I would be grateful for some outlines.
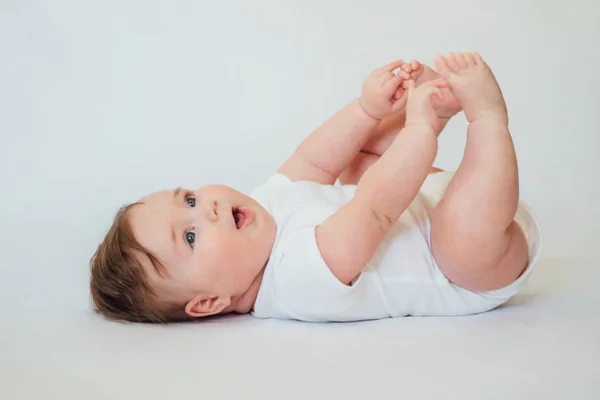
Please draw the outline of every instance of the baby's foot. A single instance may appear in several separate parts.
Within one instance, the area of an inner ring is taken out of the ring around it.
[[[410,81],[408,88],[408,98],[406,108],[406,127],[418,125],[433,130],[436,135],[440,133],[441,124],[439,119],[432,104],[433,99],[443,100],[440,88],[447,87],[447,82],[442,79],[428,82],[416,88],[414,81]]]
[[[407,89],[410,81],[414,81],[417,88],[418,87],[427,82],[439,79],[442,76],[432,69],[425,65],[415,60],[412,61],[403,65],[401,69],[401,75],[405,80],[402,86],[403,89]],[[436,97],[433,98],[432,103],[437,115],[441,122],[445,122],[462,110],[456,99],[449,88],[442,88],[441,92],[443,96],[442,100]]]
[[[446,120],[446,121],[461,111],[461,107],[457,100],[449,88],[442,88],[441,92],[444,99],[440,99],[434,96],[432,104],[439,119]],[[420,64],[419,68],[413,72],[417,87],[426,82],[432,81],[440,78],[441,75],[426,65]]]
[[[504,99],[495,77],[489,67],[477,53],[471,52],[464,53],[453,53],[443,57],[436,58],[435,65],[440,74],[447,80],[454,95],[464,110],[466,118],[470,123],[485,118],[493,118],[505,124],[509,123]]]

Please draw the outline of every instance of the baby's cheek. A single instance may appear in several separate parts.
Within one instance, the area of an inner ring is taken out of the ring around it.
[[[212,259],[219,260],[225,258],[227,254],[234,250],[234,244],[231,237],[225,233],[221,231],[215,230],[209,234],[209,236],[207,239],[207,251]]]
[[[226,236],[215,232],[211,237],[209,241],[206,241],[203,245],[203,264],[215,273],[221,274],[226,271],[231,263],[231,257],[234,256],[236,251],[235,246],[232,246],[233,243],[229,243]]]
[[[213,288],[226,291],[236,292],[245,287],[254,279],[257,271],[253,271],[250,250],[247,243],[239,236],[233,235],[229,232],[216,230],[211,232],[206,232],[206,237],[202,241],[202,259],[201,263],[204,270],[204,275],[206,280],[210,280]]]

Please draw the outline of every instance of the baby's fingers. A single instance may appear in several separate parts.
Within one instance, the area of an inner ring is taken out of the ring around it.
[[[402,96],[396,98],[392,105],[392,112],[395,112],[405,107],[408,99],[408,97],[405,92]]]
[[[387,72],[391,72],[403,66],[406,63],[402,60],[396,60],[376,70],[375,71],[376,74],[381,75],[385,74]]]
[[[421,85],[417,89],[414,80],[408,81],[408,86],[409,96],[414,95],[430,97],[435,95],[439,100],[443,100],[443,95],[440,89],[444,84],[440,78],[438,80],[427,82]]]
[[[383,86],[383,92],[387,97],[391,97],[397,90],[401,85],[404,80],[403,76],[397,75],[385,82]]]
[[[443,95],[439,87],[438,87],[434,85],[426,85],[428,86],[422,85],[424,86],[419,87],[419,90],[422,90],[425,95],[430,96],[436,96],[439,100],[443,100]]]

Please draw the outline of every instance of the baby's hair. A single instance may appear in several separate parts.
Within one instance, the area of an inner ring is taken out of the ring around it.
[[[121,207],[115,217],[112,225],[90,261],[91,272],[90,285],[91,295],[96,311],[110,319],[134,322],[162,323],[186,320],[190,319],[185,312],[183,304],[171,304],[159,300],[155,291],[150,285],[146,274],[135,252],[147,255],[156,271],[161,277],[167,274],[164,267],[156,257],[135,238],[130,223],[129,212],[132,208],[144,203],[138,202]]]

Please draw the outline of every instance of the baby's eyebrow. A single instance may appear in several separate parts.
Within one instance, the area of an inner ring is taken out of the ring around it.
[[[173,195],[173,202],[176,202],[177,198],[178,198],[183,190],[183,188],[182,187],[178,187],[174,190]]]
[[[176,203],[184,190],[182,187],[178,187],[174,190],[173,195],[173,204],[176,205]],[[176,231],[175,227],[171,222],[171,242],[174,248],[176,248]]]

